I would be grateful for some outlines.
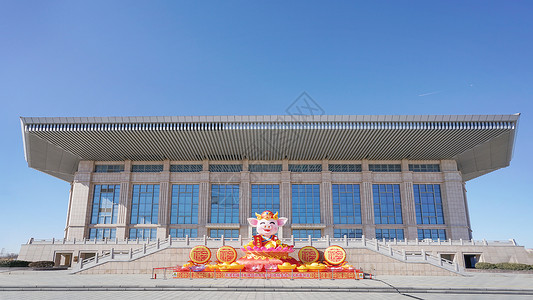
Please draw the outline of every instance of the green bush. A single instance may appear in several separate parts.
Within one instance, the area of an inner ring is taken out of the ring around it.
[[[495,264],[497,269],[510,270],[533,270],[533,266],[525,264],[513,263],[499,263]]]
[[[522,264],[514,263],[497,263],[495,264],[483,262],[477,262],[475,266],[476,269],[490,269],[511,270],[533,270],[533,265]]]
[[[0,260],[0,267],[28,267],[29,263],[30,263],[29,261],[17,260]]]
[[[29,265],[29,267],[34,268],[53,268],[55,264],[53,261],[38,261],[34,262],[31,262]]]
[[[491,263],[481,262],[477,262],[475,266],[476,269],[496,269],[496,265]]]

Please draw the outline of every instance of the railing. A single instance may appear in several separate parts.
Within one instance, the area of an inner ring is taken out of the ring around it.
[[[54,244],[55,245],[59,244],[76,245],[86,245],[90,244],[103,245],[107,244],[126,245],[134,245],[155,243],[157,240],[143,239],[120,239],[116,238],[112,239],[107,238],[103,239],[63,239],[59,238],[45,239],[38,239],[30,238],[27,243],[37,245],[41,244],[46,245]]]
[[[420,245],[438,246],[443,245],[464,245],[487,246],[518,246],[514,239],[503,241],[471,240],[439,240],[433,240],[429,239],[419,240],[399,240],[395,239],[391,240],[387,240],[383,239],[378,241],[385,245],[399,246]],[[80,245],[95,244],[100,245],[104,244],[129,245],[152,244],[157,242],[157,240],[143,239],[83,239],[36,239],[32,238],[28,240],[27,244],[42,244],[46,245],[53,244],[63,244]],[[325,245],[328,246],[332,244],[342,244],[347,247],[354,245],[359,246],[365,238],[331,238],[327,236],[319,238],[311,238],[310,236],[305,238],[287,238],[279,239],[286,243],[291,244],[298,248],[301,245],[314,245],[320,247]],[[227,238],[222,236],[221,238],[211,238],[207,237],[197,238],[172,238],[173,243],[187,245],[211,245],[216,246],[220,244],[235,246],[240,246],[244,245],[242,237],[236,238]]]
[[[311,245],[318,248],[325,248],[335,244],[347,248],[366,248],[384,255],[401,261],[408,262],[428,263],[455,272],[461,273],[464,270],[458,264],[423,250],[410,251],[393,249],[393,246],[412,245],[456,245],[455,241],[437,242],[421,241],[399,241],[395,240],[391,241],[361,238],[329,238],[329,236],[318,238],[298,238],[280,239],[285,243],[291,243],[297,248]],[[205,236],[198,238],[190,238],[187,236],[184,238],[173,238],[169,237],[163,240],[149,241],[143,241],[142,246],[136,249],[131,248],[128,250],[115,251],[114,247],[102,254],[97,254],[93,257],[80,261],[74,268],[74,272],[80,271],[85,267],[90,267],[110,261],[128,261],[139,258],[166,248],[187,248],[202,245],[212,248],[216,248],[227,245],[238,248],[244,245],[242,237],[236,238],[226,238],[223,236],[219,238],[209,238]],[[139,240],[130,240],[116,243],[123,245],[126,244],[136,244]],[[515,245],[511,242],[491,242],[491,245]],[[486,241],[479,243],[475,241],[469,241],[471,245],[488,245]]]

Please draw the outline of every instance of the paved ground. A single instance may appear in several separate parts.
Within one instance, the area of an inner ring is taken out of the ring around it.
[[[135,299],[255,299],[272,299],[272,292],[276,293],[279,299],[303,300],[367,299],[533,299],[533,274],[474,274],[468,277],[416,276],[380,276],[372,280],[320,280],[248,279],[244,280],[232,279],[197,279],[193,280],[183,279],[150,279],[150,275],[71,275],[64,271],[31,271],[23,269],[12,270],[0,269],[0,299],[93,299],[97,300],[122,298]]]

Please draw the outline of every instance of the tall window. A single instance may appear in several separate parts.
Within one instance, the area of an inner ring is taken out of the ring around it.
[[[418,229],[418,239],[420,240],[427,239],[438,240],[436,239],[446,240],[446,236],[445,229]]]
[[[375,220],[375,224],[402,224],[402,215],[400,193],[400,186],[397,184],[374,184],[373,187],[374,216]]]
[[[263,211],[268,210],[274,213],[278,212],[280,209],[280,202],[279,185],[265,184],[252,184],[252,195],[251,199],[252,205],[252,209],[251,216],[255,218],[255,213],[261,214]]]
[[[281,172],[282,170],[282,165],[280,164],[250,164],[249,167],[249,171],[252,172]]]
[[[383,239],[390,240],[395,238],[399,240],[403,240],[404,238],[404,233],[403,229],[376,229],[376,239]]]
[[[361,224],[361,209],[360,192],[360,188],[358,184],[332,184],[333,208],[333,218],[334,224]]]
[[[143,173],[148,172],[162,172],[163,170],[163,165],[132,165],[131,168],[131,172],[139,172]]]
[[[321,230],[319,229],[293,229],[292,232],[292,236],[293,234],[294,238],[308,238],[308,236],[311,236],[313,238],[320,238],[321,236]]]
[[[239,230],[237,229],[211,229],[210,232],[210,237],[213,238],[220,238],[223,234],[225,238],[238,238],[239,234]]]
[[[320,164],[289,164],[289,171],[294,172],[321,172],[322,170],[322,165]]]
[[[226,185],[212,184],[211,187],[211,223],[239,223],[239,185]]]
[[[123,172],[124,170],[124,165],[96,165],[95,168],[94,172],[99,173],[110,173]]]
[[[328,170],[332,172],[362,172],[362,165],[360,164],[329,164],[328,166]]]
[[[198,213],[199,185],[187,184],[181,185],[172,185],[171,212],[171,224],[198,224]]]
[[[131,224],[158,224],[158,214],[159,192],[159,185],[133,185],[133,193],[131,213]]]
[[[209,171],[212,172],[241,172],[242,170],[242,165],[224,164],[219,164],[221,165],[215,164],[217,165],[209,165]]]
[[[320,210],[320,189],[318,184],[292,184],[292,223],[300,224],[307,223],[321,223]]]
[[[187,236],[189,236],[191,238],[196,238],[198,234],[197,231],[197,229],[185,228],[181,228],[175,229],[177,228],[171,228],[170,231],[170,236],[174,238],[184,238]]]
[[[413,187],[414,191],[415,205],[417,224],[444,224],[444,220],[441,196],[440,185],[436,184],[414,184]]]
[[[416,172],[440,172],[440,165],[438,164],[409,164],[409,171]]]
[[[170,168],[170,172],[200,172],[203,170],[203,166],[201,165],[171,165]]]
[[[99,240],[106,239],[115,239],[116,235],[116,229],[112,228],[91,228],[89,232],[89,239],[95,239]]]
[[[137,229],[135,228],[131,228],[130,231],[129,237],[130,239],[149,240],[155,240],[157,237],[157,230],[154,228],[142,228]]]
[[[362,229],[334,229],[334,238],[344,238],[345,235],[348,238],[362,238]]]
[[[117,220],[119,200],[120,190],[120,185],[94,185],[93,205],[92,210],[91,224],[116,224]]]
[[[369,171],[376,172],[401,172],[401,164],[369,164]]]

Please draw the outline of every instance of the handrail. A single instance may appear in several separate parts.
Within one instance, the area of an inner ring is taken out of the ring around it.
[[[383,244],[403,246],[412,245],[464,245],[487,246],[517,246],[516,242],[512,239],[508,240],[495,240],[491,241],[487,240],[450,240],[432,240],[428,239],[422,240],[394,240],[380,240]],[[58,238],[46,239],[40,239],[30,238],[26,244],[43,244],[47,245],[52,244],[98,244],[96,245],[105,244],[129,245],[142,244],[151,244],[156,242],[156,240],[150,239],[69,239]],[[319,238],[311,238],[312,242],[322,242],[341,243],[347,241],[350,243],[355,242],[357,243],[363,240],[362,238],[332,238],[323,237]],[[206,237],[207,241],[224,242],[237,242],[242,239],[236,238],[212,238]],[[280,240],[284,242],[306,242],[310,239],[307,237],[303,238],[281,238]],[[204,242],[204,237],[198,238],[188,238],[191,243]],[[187,238],[172,238],[172,242],[185,242]]]
[[[325,237],[319,238],[309,238],[290,239],[294,241],[294,246],[302,246],[296,244],[310,242],[317,247],[325,247],[331,245],[341,245],[348,248],[357,247],[355,248],[363,247],[387,256],[406,262],[420,262],[424,261],[433,265],[445,268],[450,271],[461,272],[462,268],[459,267],[457,263],[450,261],[439,256],[434,255],[423,250],[409,251],[393,249],[393,246],[409,245],[396,241],[386,241],[373,239],[359,238],[329,238]],[[199,238],[172,238],[171,237],[161,240],[151,241],[148,243],[141,244],[142,246],[136,249],[130,248],[129,253],[115,252],[113,248],[108,252],[80,261],[75,272],[79,271],[84,267],[91,267],[115,259],[119,259],[120,261],[136,259],[163,249],[171,247],[191,247],[199,245],[204,245],[210,247],[218,247],[223,244],[228,244],[237,247],[242,245],[242,239],[210,238],[205,237]],[[418,244],[423,246],[428,244]],[[289,239],[281,239],[284,241]]]

